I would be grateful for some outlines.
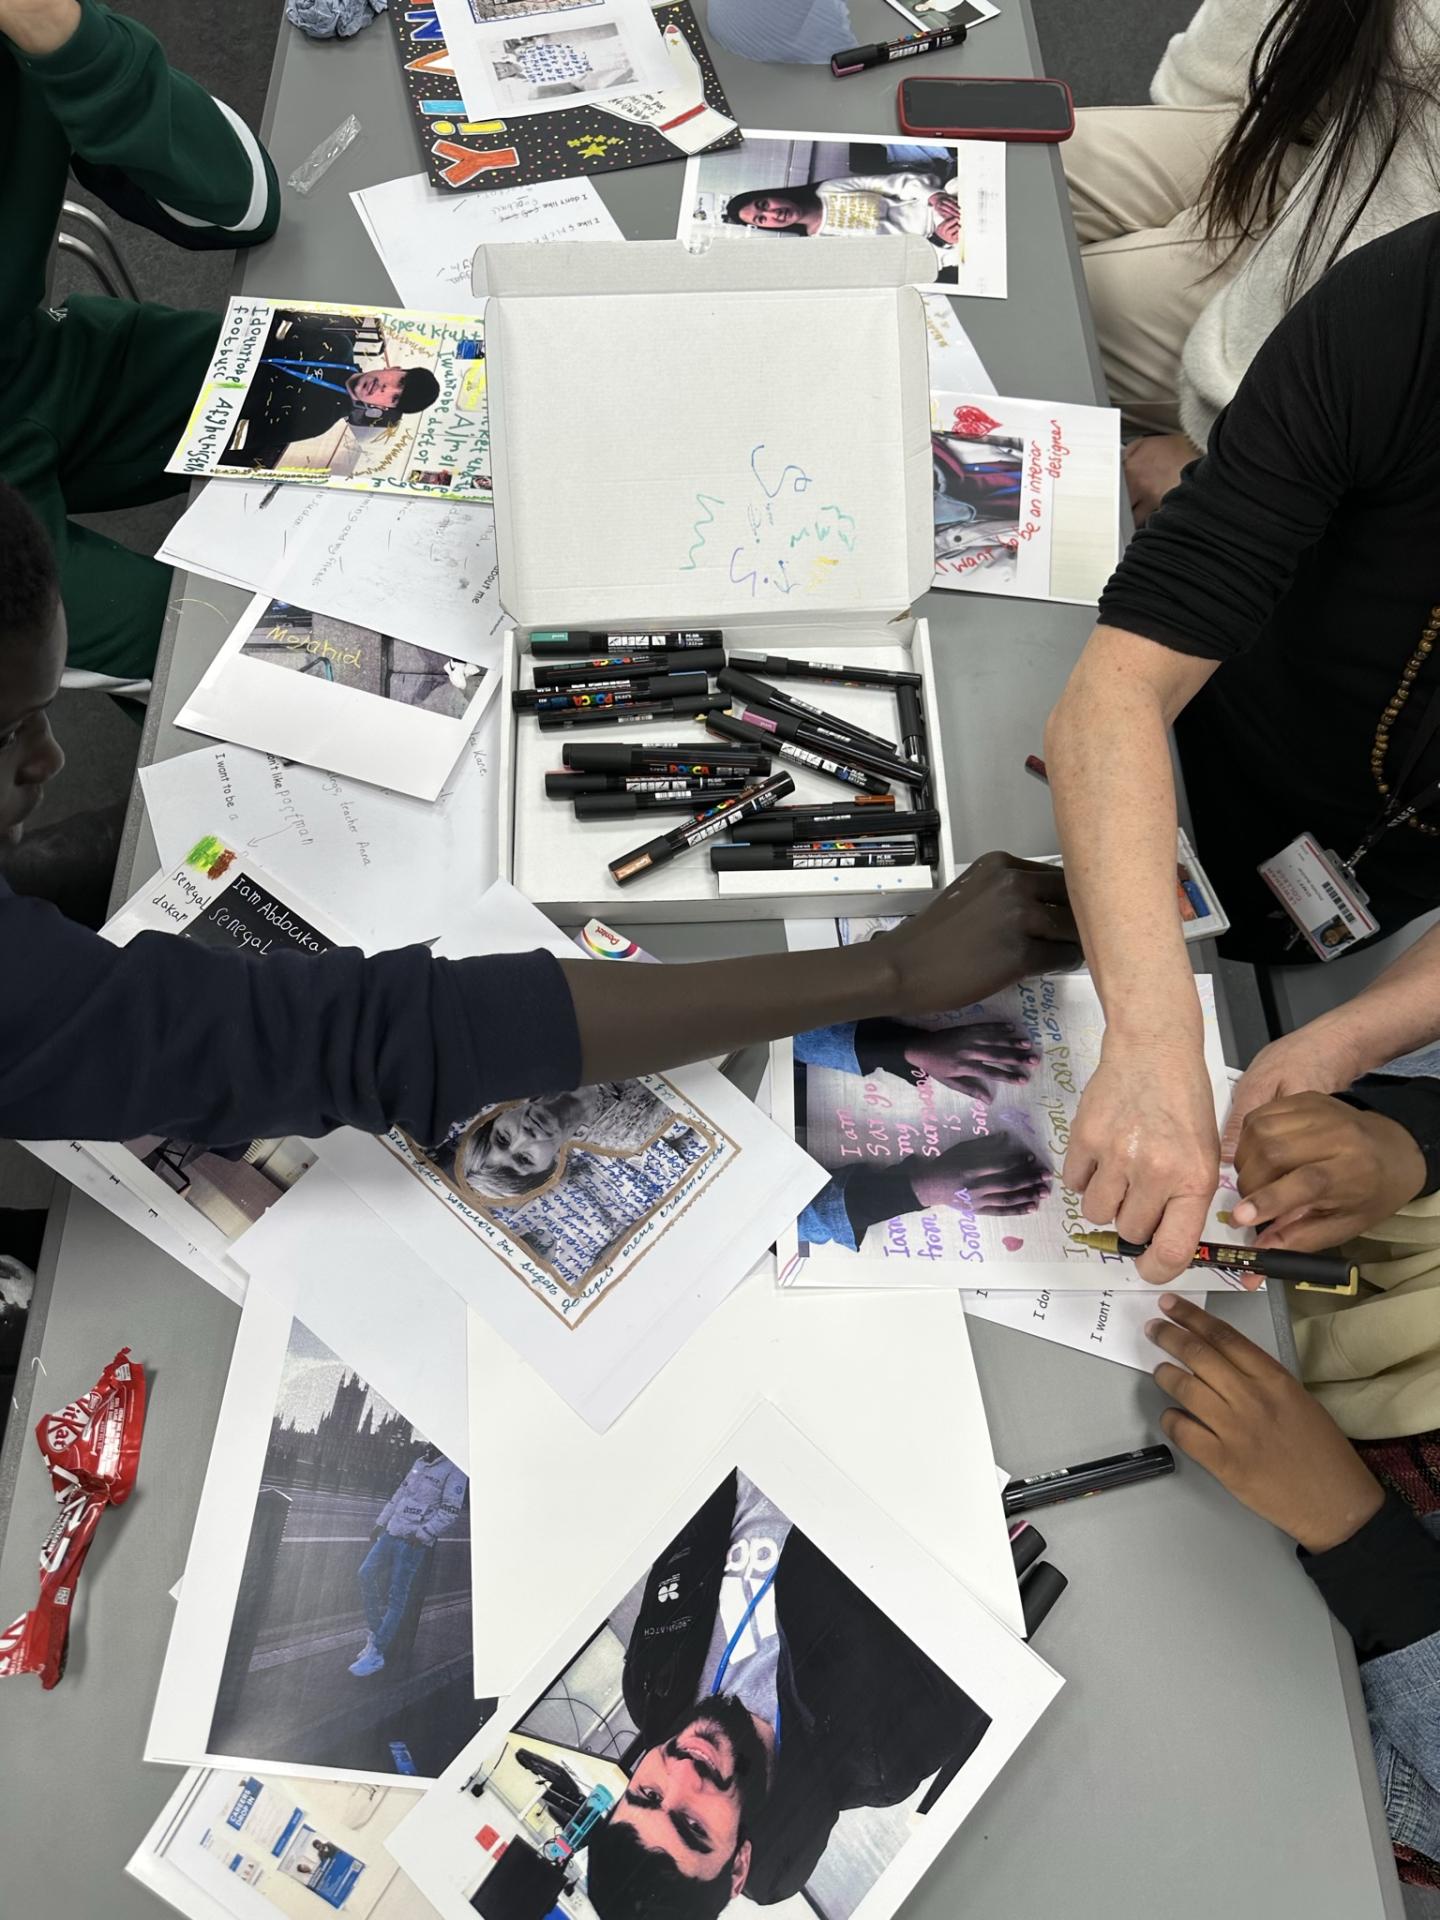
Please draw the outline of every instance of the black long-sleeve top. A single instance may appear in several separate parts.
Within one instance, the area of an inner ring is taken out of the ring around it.
[[[1346,858],[1383,804],[1369,761],[1376,729],[1440,602],[1440,218],[1431,215],[1361,248],[1335,266],[1274,330],[1214,428],[1207,450],[1129,547],[1099,604],[1102,622],[1222,665],[1181,716],[1177,732],[1199,851],[1237,929],[1222,950],[1255,960],[1308,960],[1307,947],[1285,952],[1291,924],[1283,918],[1254,869],[1305,830]],[[1359,867],[1359,879],[1386,931],[1440,904],[1440,840],[1406,825],[1389,833]],[[1439,638],[1392,727],[1386,770],[1392,786],[1432,693],[1440,689]],[[1435,739],[1407,792],[1440,778],[1440,739]],[[1440,826],[1440,804],[1421,817]]]

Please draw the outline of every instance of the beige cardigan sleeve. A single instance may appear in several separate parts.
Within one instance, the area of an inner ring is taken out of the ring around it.
[[[1186,30],[1172,37],[1150,86],[1151,100],[1156,105],[1176,107],[1210,107],[1230,105],[1238,108],[1246,94],[1249,69],[1259,36],[1275,10],[1276,0],[1204,0]]]
[[[1392,1439],[1440,1429],[1440,1194],[1418,1200],[1350,1245],[1347,1251],[1361,1263],[1363,1279],[1361,1297],[1349,1302],[1291,1290],[1289,1295],[1302,1374],[1307,1385],[1351,1439]]]

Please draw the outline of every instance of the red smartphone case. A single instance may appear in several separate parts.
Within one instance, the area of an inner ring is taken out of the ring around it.
[[[1058,79],[1035,77],[1034,83],[1058,88],[1063,95],[1068,113],[1068,125],[1059,130],[1007,129],[994,126],[978,127],[918,125],[908,120],[905,113],[905,91],[908,80],[919,76],[909,76],[899,82],[897,90],[897,119],[901,130],[911,135],[951,139],[988,139],[1016,143],[1058,143],[1070,137],[1074,130],[1074,106],[1068,83]],[[955,76],[967,85],[1015,84],[1019,76]]]

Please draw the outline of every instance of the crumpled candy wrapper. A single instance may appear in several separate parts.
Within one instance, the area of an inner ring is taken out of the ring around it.
[[[121,1505],[131,1493],[137,1473],[146,1399],[144,1372],[122,1348],[89,1392],[59,1411],[42,1416],[35,1429],[36,1439],[48,1465],[60,1512],[39,1553],[40,1591],[37,1605],[0,1634],[0,1678],[37,1671],[46,1690],[58,1684],[64,1670],[73,1599],[83,1565],[100,1518],[107,1507]]]
[[[309,36],[317,38],[350,37],[367,25],[374,16],[386,9],[387,0],[287,0],[286,17]]]

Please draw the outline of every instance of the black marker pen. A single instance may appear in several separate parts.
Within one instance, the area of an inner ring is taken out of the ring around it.
[[[625,885],[703,843],[724,830],[731,818],[746,812],[763,810],[794,789],[790,774],[781,772],[772,775],[732,798],[725,799],[696,815],[695,819],[608,863],[616,884]]]
[[[608,793],[582,794],[574,796],[574,812],[576,820],[585,820],[627,817],[646,812],[682,813],[691,816],[730,797],[737,798],[746,790],[744,782],[724,783],[722,791],[706,790],[704,785],[687,788],[674,787],[651,793]],[[705,783],[712,787],[719,783]]]
[[[743,838],[748,845],[790,845],[831,838],[892,839],[921,834],[939,825],[939,813],[920,811],[898,811],[880,808],[870,813],[837,809],[829,813],[819,812],[801,818],[801,809],[790,810],[797,816],[793,819],[770,816],[746,820]]]
[[[740,696],[745,701],[792,714],[803,722],[818,723],[817,729],[836,729],[845,737],[878,753],[897,759],[901,754],[901,746],[856,726],[848,720],[817,707],[763,681],[727,666],[717,674],[717,687]]]
[[[1156,1445],[1010,1482],[1001,1493],[1005,1515],[1013,1516],[1046,1506],[1133,1484],[1175,1471],[1174,1455],[1168,1446]]]
[[[574,630],[546,630],[529,634],[529,645],[532,653],[549,657],[591,654],[612,655],[635,652],[683,652],[701,648],[713,649],[721,645],[724,636],[720,630],[676,630],[651,633],[641,632],[612,633]]]
[[[825,775],[870,794],[882,795],[890,792],[888,784],[870,774],[809,748],[784,739],[776,739],[743,723],[723,712],[712,710],[707,714],[705,724],[708,730],[727,738],[752,742],[763,746],[777,757]]]
[[[561,688],[515,689],[512,693],[512,706],[516,712],[559,712],[569,710],[599,710],[638,703],[703,695],[707,692],[707,676],[703,673],[658,673],[627,682],[603,682],[596,686]]]
[[[757,745],[720,744],[704,738],[692,741],[673,741],[637,744],[575,743],[563,747],[562,759],[565,767],[576,771],[597,772],[719,773],[735,767],[769,771],[768,746],[762,741]]]
[[[693,775],[669,772],[656,774],[551,772],[545,775],[546,797],[563,798],[609,794],[645,795],[683,790],[717,797],[726,792],[737,791],[754,781],[754,773],[748,768],[736,766]],[[696,806],[708,803],[702,796]],[[769,771],[767,762],[760,771]]]
[[[534,665],[533,680],[536,687],[568,687],[614,680],[623,680],[667,670],[676,670],[691,673],[718,671],[726,665],[723,648],[692,650],[672,658],[668,655],[657,658],[654,653],[626,653],[617,656]]]
[[[620,705],[612,705],[598,709],[593,707],[562,712],[542,712],[538,717],[541,730],[560,730],[589,725],[633,725],[674,717],[690,717],[703,713],[723,697],[702,693],[686,698],[653,700]]]
[[[910,759],[918,763],[928,763],[931,758],[920,691],[907,685],[896,688],[896,701],[900,722],[903,750]],[[934,816],[933,828],[927,831],[921,845],[921,858],[932,867],[939,863],[938,812]],[[928,809],[933,808],[933,790],[928,779],[916,796],[917,808]]]
[[[862,847],[837,842],[788,846],[733,844],[714,847],[711,853],[712,870],[721,872],[832,870],[913,866],[917,861],[917,849],[913,843],[880,843]]]
[[[803,678],[836,685],[893,689],[903,685],[918,687],[923,683],[919,673],[829,662],[819,662],[792,656],[759,655],[753,656],[732,653],[729,657],[729,667],[773,678]]]
[[[897,756],[876,753],[850,740],[838,729],[800,720],[777,710],[740,703],[732,698],[729,709],[737,721],[882,777],[918,787],[925,783],[925,769]]]

